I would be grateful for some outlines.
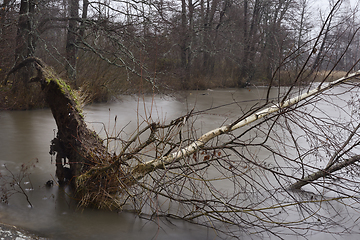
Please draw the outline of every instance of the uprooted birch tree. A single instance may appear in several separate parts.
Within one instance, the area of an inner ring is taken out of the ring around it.
[[[8,75],[31,63],[35,64],[37,72],[30,82],[39,82],[58,127],[58,133],[51,146],[51,153],[56,155],[56,173],[60,184],[70,181],[74,189],[74,197],[81,206],[108,209],[134,210],[140,214],[152,214],[178,218],[212,227],[222,234],[237,236],[240,226],[242,231],[266,232],[277,236],[277,227],[285,227],[300,233],[295,227],[300,222],[315,230],[319,228],[318,221],[326,221],[330,224],[333,216],[320,213],[319,210],[332,202],[348,205],[350,200],[352,208],[359,209],[357,201],[358,177],[359,144],[358,121],[357,85],[355,81],[360,75],[359,71],[329,83],[320,83],[312,89],[297,89],[300,95],[291,97],[293,87],[274,98],[267,97],[261,105],[254,106],[245,112],[239,107],[242,116],[225,125],[201,135],[194,141],[196,134],[192,119],[203,113],[191,111],[186,115],[165,124],[148,118],[144,121],[145,127],[137,130],[129,140],[125,141],[117,135],[102,139],[93,131],[87,128],[76,93],[60,79],[40,59],[28,58],[13,69]],[[352,112],[348,112],[344,107],[335,106],[347,114],[344,121],[322,110],[322,103],[333,101],[332,97],[340,99],[353,93],[355,98],[349,98],[347,103]],[[122,146],[118,151],[110,151],[111,141],[120,141]],[[295,191],[308,184],[316,190],[310,192]],[[293,210],[302,213],[289,220],[285,220]],[[263,151],[263,159],[255,153]],[[221,228],[218,224],[225,224],[228,228]],[[337,86],[346,84],[344,88]]]

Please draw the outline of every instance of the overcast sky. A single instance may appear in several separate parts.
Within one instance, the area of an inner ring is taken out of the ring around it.
[[[314,8],[319,9],[328,10],[330,5],[329,2],[329,0],[313,0],[313,4]],[[344,3],[350,3],[352,8],[359,4],[359,0],[344,0]],[[330,0],[332,3],[337,2],[334,0]]]

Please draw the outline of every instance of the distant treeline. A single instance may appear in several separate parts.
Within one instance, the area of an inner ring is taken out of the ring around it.
[[[130,0],[119,1],[101,0],[93,2],[86,0],[66,0],[62,1],[48,0],[3,0],[0,11],[0,77],[3,101],[7,101],[23,88],[29,90],[26,80],[32,73],[20,73],[5,86],[2,80],[7,72],[18,62],[30,56],[40,57],[76,88],[81,88],[90,101],[106,101],[112,96],[122,93],[131,93],[140,91],[161,90],[203,89],[217,87],[242,87],[250,84],[261,85],[286,85],[295,80],[300,83],[309,81],[321,70],[350,71],[356,64],[360,54],[360,38],[358,34],[359,20],[350,5],[339,1],[320,10],[314,7],[314,1],[306,0],[157,0],[144,1]],[[13,95],[9,97],[9,90]]]

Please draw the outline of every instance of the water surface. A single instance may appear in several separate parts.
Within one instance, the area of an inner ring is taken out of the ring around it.
[[[0,111],[0,173],[9,175],[9,171],[15,174],[20,172],[22,164],[37,162],[31,172],[29,178],[22,179],[22,184],[26,190],[33,207],[31,208],[23,195],[19,194],[12,196],[8,204],[0,203],[0,222],[16,225],[54,239],[190,239],[216,239],[216,235],[213,230],[190,224],[182,221],[158,219],[148,220],[140,218],[134,214],[126,212],[110,212],[91,209],[79,210],[67,194],[68,189],[55,186],[47,189],[44,184],[49,180],[55,180],[55,159],[52,160],[49,151],[50,142],[56,134],[56,125],[49,109],[29,111]],[[154,96],[150,95],[141,97],[129,96],[122,96],[118,102],[99,104],[93,104],[85,107],[84,112],[85,118],[89,127],[97,131],[102,136],[122,131],[121,135],[125,140],[131,135],[136,127],[151,118],[153,121],[168,122],[191,111],[199,111],[213,109],[197,116],[195,126],[199,135],[220,126],[231,122],[266,96],[266,88],[251,88],[249,89],[228,89],[187,92],[177,98],[165,96]],[[328,234],[317,234],[316,239],[327,239]],[[271,96],[276,99],[278,91],[274,90]],[[255,236],[243,236],[244,240]],[[325,104],[324,108],[329,107],[331,113],[331,106]]]

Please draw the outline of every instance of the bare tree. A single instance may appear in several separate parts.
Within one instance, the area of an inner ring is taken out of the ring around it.
[[[17,32],[16,43],[15,58],[17,62],[21,62],[28,57],[33,56],[35,49],[36,36],[34,33],[34,20],[33,16],[35,12],[35,1],[27,1],[23,0],[25,1],[21,1],[19,16],[18,30]]]
[[[78,32],[78,28],[79,8],[79,0],[70,0],[69,3],[69,22],[67,34],[66,47],[67,70],[67,73],[69,78],[73,83],[75,87],[76,85],[76,69],[77,55],[78,49],[76,45]],[[84,13],[86,17],[86,8],[84,8]],[[87,7],[86,2],[84,2],[85,6]]]
[[[2,3],[0,11],[0,40],[1,38],[0,45],[0,70],[1,68],[0,75],[0,79],[3,79],[5,76],[7,71],[12,68],[12,65],[14,61],[14,51],[15,45],[13,40],[15,36],[16,32],[15,21],[16,18],[15,13],[15,8],[14,4],[12,4],[10,0],[7,0]]]

